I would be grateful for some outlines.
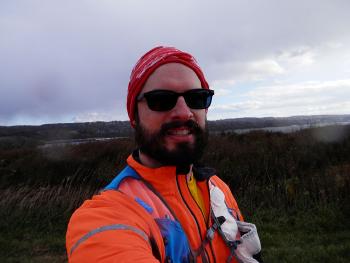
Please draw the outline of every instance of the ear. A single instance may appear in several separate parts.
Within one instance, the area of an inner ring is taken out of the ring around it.
[[[206,115],[208,111],[208,108],[205,109]]]
[[[132,122],[132,126],[135,127],[136,125],[136,120],[133,120]]]

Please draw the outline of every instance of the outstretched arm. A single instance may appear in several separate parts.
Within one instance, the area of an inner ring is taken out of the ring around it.
[[[164,251],[164,247],[159,230],[156,225],[152,217],[148,214],[131,198],[117,191],[110,190],[98,195],[94,196],[92,200],[86,201],[80,208],[75,211],[70,220],[67,231],[66,238],[66,245],[69,262],[155,262],[159,262],[165,256],[159,251]],[[155,257],[159,254],[158,259]]]

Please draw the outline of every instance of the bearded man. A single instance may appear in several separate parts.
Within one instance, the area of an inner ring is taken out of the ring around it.
[[[128,88],[127,109],[131,124],[135,129],[135,137],[138,147],[127,159],[127,165],[101,193],[88,200],[73,214],[68,226],[66,243],[69,262],[260,262],[260,243],[255,226],[244,222],[236,202],[228,186],[216,176],[214,170],[198,164],[208,139],[206,120],[207,112],[215,91],[210,89],[201,69],[192,55],[172,47],[156,47],[141,57],[132,71]]]

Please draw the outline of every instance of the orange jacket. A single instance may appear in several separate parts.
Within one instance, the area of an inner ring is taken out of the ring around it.
[[[108,190],[96,195],[90,200],[85,201],[83,205],[74,212],[69,222],[66,237],[66,245],[69,262],[165,262],[165,245],[159,228],[152,215],[144,209],[140,209],[140,205],[129,195],[124,191]],[[192,251],[198,249],[205,238],[207,230],[213,223],[211,217],[205,219],[201,210],[193,198],[189,190],[185,174],[178,174],[175,166],[166,166],[158,168],[149,168],[142,165],[130,155],[126,162],[147,182],[151,185],[168,206],[181,225],[186,235]],[[226,262],[230,252],[226,244],[216,231],[211,242],[205,243],[205,254],[210,262]],[[216,176],[211,176],[210,181],[221,189],[225,195],[226,204],[236,218],[242,220],[238,206],[228,186]],[[209,178],[202,180],[197,180],[197,186],[201,190],[206,208],[206,211],[210,211],[209,182]],[[202,262],[201,257],[197,256],[197,262]],[[157,204],[152,204],[157,207]]]

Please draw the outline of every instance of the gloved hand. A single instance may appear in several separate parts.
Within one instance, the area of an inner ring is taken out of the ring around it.
[[[247,222],[236,221],[234,217],[229,213],[225,201],[225,196],[221,189],[211,184],[210,189],[211,207],[216,218],[224,217],[225,218],[224,222],[220,226],[221,230],[228,241],[234,241],[239,240],[237,248],[234,253],[238,260],[243,263],[256,263],[263,262],[255,259],[255,255],[259,254],[261,250],[261,245],[257,230],[255,225]]]
[[[238,221],[237,222],[238,229],[241,233],[245,233],[241,236],[240,240],[241,242],[237,247],[235,253],[238,259],[242,261],[244,263],[257,263],[260,262],[253,258],[253,256],[258,254],[261,250],[261,245],[259,237],[257,231],[256,227],[254,224]]]

